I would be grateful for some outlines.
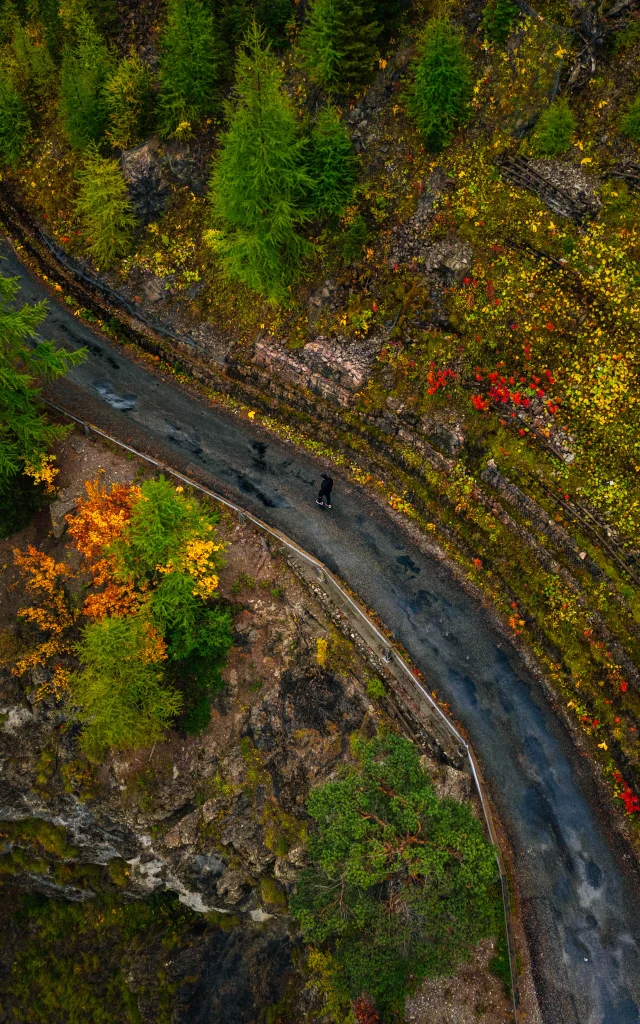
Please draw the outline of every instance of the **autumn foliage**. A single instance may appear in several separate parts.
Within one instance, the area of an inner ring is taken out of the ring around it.
[[[76,706],[83,729],[81,744],[88,755],[99,758],[107,748],[150,744],[155,741],[182,710],[185,727],[200,728],[208,721],[210,692],[220,681],[219,673],[231,641],[229,610],[215,602],[222,549],[214,531],[215,517],[193,499],[161,477],[141,485],[86,483],[86,495],[67,518],[69,538],[81,561],[76,570],[32,546],[13,554],[33,603],[21,609],[18,616],[28,625],[21,653],[11,668],[17,676],[35,668],[46,669],[47,681],[40,685],[38,697],[68,698]],[[82,601],[79,586],[83,584],[87,593]]]

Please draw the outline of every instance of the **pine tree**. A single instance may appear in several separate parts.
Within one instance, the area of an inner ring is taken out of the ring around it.
[[[309,12],[309,19],[300,36],[300,48],[305,66],[310,79],[319,85],[330,95],[341,93],[368,80],[378,55],[377,45],[380,34],[380,25],[376,22],[370,0],[312,0]]]
[[[119,162],[101,157],[95,145],[91,144],[87,149],[82,170],[77,175],[81,187],[76,203],[76,210],[83,222],[85,230],[92,240],[89,249],[99,268],[108,268],[121,256],[126,253],[130,245],[131,233],[135,223],[127,188]]]
[[[108,748],[120,748],[148,746],[160,739],[182,707],[183,698],[174,688],[164,684],[162,667],[153,644],[153,633],[142,615],[132,617],[108,617],[85,626],[77,651],[83,668],[70,679],[74,701],[79,707],[78,717],[84,726],[79,745],[90,758],[100,759]]]
[[[391,36],[398,32],[402,25],[403,19],[408,12],[411,6],[411,0],[374,0],[373,9],[375,17],[382,29],[383,33],[387,36]]]
[[[16,307],[16,300],[19,290],[18,279],[0,277],[0,492],[13,486],[13,481],[18,474],[25,470],[36,479],[41,479],[51,444],[65,435],[68,429],[49,423],[39,400],[39,381],[59,378],[84,358],[83,350],[71,353],[55,348],[52,342],[36,341],[38,329],[46,316],[46,302]]]
[[[313,182],[310,200],[311,211],[317,215],[341,215],[352,197],[357,174],[357,161],[354,154],[350,137],[335,108],[330,106],[321,111],[312,130],[307,161],[309,175]]]
[[[64,28],[60,15],[59,0],[36,0],[35,5],[38,14],[44,28],[45,39],[50,56],[57,62],[59,58],[62,47]]]
[[[149,123],[151,100],[151,74],[132,46],[130,54],[119,62],[113,74],[107,81],[105,87],[105,96],[109,117],[109,125],[107,135],[113,145],[125,149],[133,145],[142,138]]]
[[[533,148],[538,155],[549,157],[559,156],[569,149],[572,135],[576,125],[575,119],[566,101],[560,100],[547,107],[540,117],[533,141]]]
[[[108,115],[104,87],[113,67],[113,61],[107,47],[89,15],[83,13],[79,16],[76,28],[77,42],[66,47],[63,56],[61,75],[60,113],[65,131],[72,145],[79,150],[91,143],[100,141],[107,125]]]
[[[24,151],[30,127],[24,104],[19,94],[7,73],[3,71],[0,74],[0,160],[10,165],[16,165]]]
[[[57,78],[56,69],[48,49],[33,26],[26,27],[16,20],[13,29],[10,48],[7,58],[7,66],[10,70],[12,80],[21,97],[33,107],[38,106],[47,98],[51,96],[57,86]]]
[[[640,144],[640,96],[639,94],[629,106],[621,121],[621,132],[637,144]]]
[[[465,119],[471,94],[471,63],[465,51],[462,35],[445,19],[432,19],[427,24],[419,40],[418,57],[414,64],[415,81],[407,106],[419,129],[423,132],[427,149],[437,153],[450,142],[457,125]]]
[[[217,45],[212,15],[199,0],[171,0],[167,21],[162,38],[162,57],[160,67],[159,119],[162,133],[167,137],[180,130],[185,133],[195,123],[214,111],[217,105],[216,82],[219,72],[219,49]]]
[[[484,8],[482,24],[488,40],[493,43],[504,44],[509,37],[513,27],[520,16],[520,10],[512,0],[491,0]]]
[[[209,237],[229,277],[245,283],[274,302],[287,300],[288,286],[299,277],[303,261],[312,251],[311,244],[295,231],[305,218],[302,202],[312,183],[303,166],[303,143],[298,139],[296,114],[281,86],[282,78],[277,62],[265,41],[265,34],[254,22],[238,59],[235,102],[229,111],[229,127],[222,140],[222,147],[213,169],[210,186],[210,198],[215,218],[224,230],[210,232]]]

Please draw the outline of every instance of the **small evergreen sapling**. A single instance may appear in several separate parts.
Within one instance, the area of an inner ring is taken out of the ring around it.
[[[5,163],[13,166],[17,164],[24,151],[30,129],[30,125],[23,101],[6,72],[0,72],[0,159]]]
[[[94,144],[87,149],[82,170],[77,175],[81,187],[76,203],[76,209],[91,240],[89,250],[99,268],[107,268],[128,251],[135,222],[125,181],[118,161],[102,158]]]
[[[148,126],[151,102],[151,74],[132,46],[129,56],[120,61],[113,74],[107,81],[105,87],[105,96],[109,117],[108,136],[113,145],[125,149],[137,143],[143,136]]]
[[[433,19],[427,23],[419,41],[418,57],[414,64],[415,81],[408,103],[409,112],[424,135],[426,148],[432,152],[438,152],[449,144],[456,128],[467,116],[471,92],[471,67],[470,60],[465,51],[461,33],[453,27],[449,21],[442,19]]]
[[[213,112],[217,106],[216,83],[219,71],[219,56],[214,27],[213,16],[200,0],[171,0],[166,25],[161,39],[162,55],[160,66],[159,122],[162,133],[166,136],[188,133],[194,124]]]
[[[484,7],[482,25],[488,40],[493,43],[504,44],[510,36],[511,32],[521,13],[518,7],[510,0],[492,0]]]
[[[308,21],[300,35],[300,48],[304,64],[311,80],[322,87],[330,95],[345,93],[350,88],[368,80],[378,55],[378,41],[380,34],[380,26],[376,20],[370,0],[312,0]]]
[[[313,215],[341,215],[352,197],[357,174],[357,163],[349,134],[336,109],[330,106],[321,111],[312,130],[308,156],[308,167],[309,175],[313,182],[310,205]]]
[[[312,245],[296,231],[305,218],[304,199],[313,185],[303,165],[303,144],[298,136],[296,115],[291,102],[282,89],[282,76],[278,64],[265,40],[265,33],[254,22],[238,58],[234,106],[229,107],[229,127],[223,137],[221,150],[215,162],[210,183],[210,199],[216,223],[224,230],[208,232],[208,240],[217,253],[228,276],[263,294],[271,302],[287,301],[290,285],[300,276],[304,259],[312,253]]]
[[[622,133],[630,138],[635,143],[640,145],[640,95],[638,95],[628,108],[621,122],[621,129]]]
[[[542,114],[539,120],[533,141],[534,150],[539,156],[552,157],[559,156],[567,151],[571,144],[571,138],[576,126],[575,119],[566,101],[560,100],[550,105]]]
[[[368,238],[368,233],[366,223],[362,215],[358,215],[345,233],[343,241],[343,261],[348,265],[358,261],[362,258]]]
[[[113,61],[105,42],[97,31],[91,17],[83,12],[79,17],[76,28],[77,42],[65,48],[62,61],[60,93],[60,110],[63,126],[71,144],[78,149],[83,149],[92,142],[99,142],[107,126],[108,114],[104,87],[113,67]]]

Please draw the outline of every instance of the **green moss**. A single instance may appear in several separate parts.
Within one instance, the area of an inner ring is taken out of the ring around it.
[[[270,876],[262,875],[260,879],[260,889],[263,902],[269,907],[282,910],[286,909],[287,905],[287,900],[285,892],[275,879]]]
[[[232,913],[226,914],[216,910],[207,912],[204,916],[208,924],[225,932],[230,931],[241,923],[241,919]]]
[[[67,842],[66,830],[61,826],[56,825],[38,818],[32,818],[21,822],[9,823],[1,823],[1,829],[13,842],[23,842],[37,848],[50,855],[64,859],[72,858],[78,856],[78,850]]]
[[[164,895],[143,902],[121,903],[117,898],[101,897],[83,904],[63,903],[34,896],[26,897],[14,917],[14,931],[19,937],[10,977],[1,994],[3,1007],[18,1024],[49,1024],[53,1021],[63,1021],[67,1024],[141,1024],[137,995],[128,981],[138,964],[145,984],[145,1003],[156,1024],[170,1024],[176,994],[164,971],[167,950],[187,942],[195,915],[174,899]]]
[[[120,858],[114,858],[107,864],[109,876],[116,886],[124,888],[128,885],[130,877],[130,869],[127,863]]]

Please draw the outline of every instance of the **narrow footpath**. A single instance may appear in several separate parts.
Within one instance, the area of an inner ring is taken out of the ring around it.
[[[394,633],[440,698],[450,703],[453,716],[464,725],[482,765],[490,793],[511,840],[538,997],[545,1024],[640,1024],[640,895],[629,855],[618,849],[587,768],[539,687],[528,675],[514,650],[494,631],[486,611],[463,591],[445,564],[422,553],[364,490],[334,474],[333,510],[320,509],[315,502],[322,466],[310,455],[278,441],[258,427],[210,407],[156,377],[82,325],[65,308],[50,300],[50,311],[41,333],[72,349],[86,345],[89,359],[46,392],[53,401],[111,434],[201,480],[283,531],[342,578]],[[50,298],[3,242],[1,272],[22,278],[21,302]]]

